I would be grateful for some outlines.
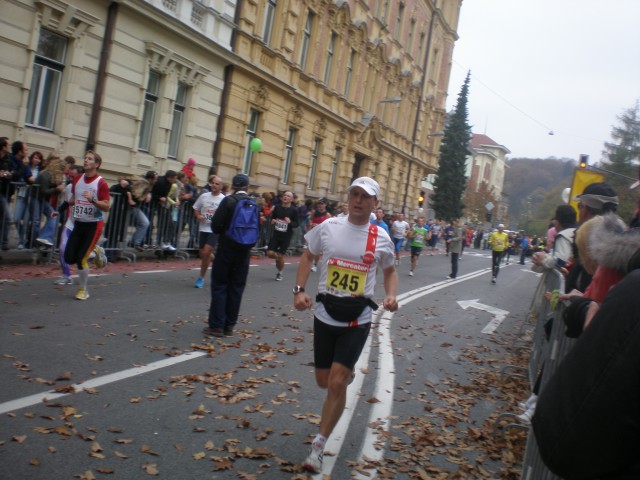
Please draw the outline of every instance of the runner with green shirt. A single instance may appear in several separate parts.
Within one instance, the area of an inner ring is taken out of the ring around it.
[[[411,267],[409,275],[413,277],[417,261],[422,249],[430,238],[430,233],[424,224],[424,217],[418,217],[417,221],[408,232],[407,236],[410,240],[411,260]]]

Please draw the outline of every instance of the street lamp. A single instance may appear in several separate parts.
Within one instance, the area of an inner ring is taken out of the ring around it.
[[[394,97],[389,97],[378,101],[377,104],[398,103],[402,101],[402,96],[392,96]],[[369,113],[363,113],[361,123],[366,126],[376,115]]]

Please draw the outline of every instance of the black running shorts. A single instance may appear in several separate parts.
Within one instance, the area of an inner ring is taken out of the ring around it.
[[[371,322],[354,327],[347,326],[343,327],[328,325],[314,317],[314,356],[315,368],[320,369],[329,369],[333,362],[337,362],[351,370],[354,368],[365,345],[371,326]]]

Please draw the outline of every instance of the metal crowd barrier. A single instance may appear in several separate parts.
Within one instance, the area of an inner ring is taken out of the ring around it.
[[[0,195],[0,238],[3,250],[16,249],[25,252],[25,255],[31,255],[34,263],[44,258],[47,262],[53,261],[56,253],[54,248],[38,248],[45,246],[36,241],[42,234],[46,234],[47,239],[55,245],[59,230],[59,221],[51,219],[51,213],[55,209],[50,203],[40,198],[39,185],[29,185],[23,182],[10,182],[5,193]],[[49,230],[45,229],[48,219],[50,221]]]
[[[105,227],[99,244],[103,246],[111,260],[124,259],[133,262],[140,254],[171,255],[184,259],[198,255],[198,223],[193,212],[193,203],[185,202],[178,207],[173,206],[168,208],[152,202],[141,207],[131,207],[128,203],[126,196],[112,192],[111,196],[112,202],[110,210],[105,216]],[[49,264],[59,258],[59,233],[66,217],[61,215],[54,228],[50,246],[36,242],[46,222],[45,207],[38,197],[38,186],[12,182],[10,190],[0,196],[0,241],[3,249],[22,250],[28,255],[32,255],[34,264],[43,259]],[[141,242],[141,248],[135,249],[134,236],[139,225],[140,213],[148,220],[149,226]],[[171,245],[171,248],[163,248],[163,244]],[[58,197],[58,206],[62,201],[62,197]]]
[[[519,375],[528,378],[532,392],[536,381],[540,381],[538,396],[543,390],[563,359],[574,344],[575,340],[566,336],[563,316],[566,306],[563,302],[551,301],[546,298],[547,292],[553,292],[564,293],[565,286],[563,277],[559,271],[553,269],[545,272],[539,282],[532,300],[530,312],[521,329],[520,334],[521,338],[525,338],[531,348],[528,365],[525,372]],[[528,430],[528,435],[523,464],[521,479],[526,480],[552,480],[561,479],[547,468],[540,456],[533,430],[530,426],[517,421],[515,413],[502,413],[494,423],[494,430],[514,428]],[[517,367],[508,366],[503,369],[503,374],[519,371]],[[505,420],[511,422],[504,425]]]
[[[171,255],[179,258],[186,259],[198,255],[198,222],[193,212],[193,202],[183,202],[179,206],[171,205],[166,206],[155,202],[133,206],[129,205],[127,197],[121,194],[112,192],[111,197],[112,201],[110,210],[106,216],[103,246],[110,260],[125,259],[134,263],[139,255],[150,252],[158,256],[164,256]],[[148,228],[140,223],[140,216],[148,222]],[[137,230],[144,231],[138,234],[139,238],[135,238]]]
[[[111,192],[111,207],[109,212],[105,214],[105,227],[99,244],[103,246],[110,260],[123,259],[134,263],[140,255],[173,256],[186,259],[192,256],[198,256],[199,245],[198,222],[193,212],[193,202],[184,202],[179,206],[166,206],[153,202],[133,207],[129,205],[127,197],[119,193]],[[58,259],[59,233],[66,217],[61,215],[56,223],[51,247],[36,243],[41,228],[44,224],[43,206],[38,199],[38,186],[12,182],[11,193],[0,196],[0,234],[7,233],[7,242],[1,246],[11,249],[24,249],[26,255],[32,255],[34,264],[43,259],[47,264]],[[268,218],[261,227],[259,240],[251,254],[264,256],[273,231],[271,223]],[[303,234],[300,227],[294,233],[287,256],[302,252]],[[140,239],[140,233],[144,228],[145,218],[148,224],[147,230]],[[138,240],[141,245],[136,249]]]

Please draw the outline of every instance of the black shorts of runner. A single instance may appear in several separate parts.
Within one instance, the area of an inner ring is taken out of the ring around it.
[[[365,345],[372,323],[368,323],[354,327],[341,327],[329,325],[314,317],[314,358],[315,368],[320,369],[329,369],[333,362],[337,362],[351,370],[354,368]]]
[[[276,252],[282,254],[286,254],[286,252],[289,247],[291,236],[282,236],[273,234],[271,238],[268,245],[268,250]]]
[[[421,253],[423,247],[416,247],[412,246],[410,247],[411,251],[411,257],[419,257]]]
[[[219,235],[214,233],[208,232],[199,232],[199,249],[203,249],[205,245],[209,245],[215,250],[218,240]]]

